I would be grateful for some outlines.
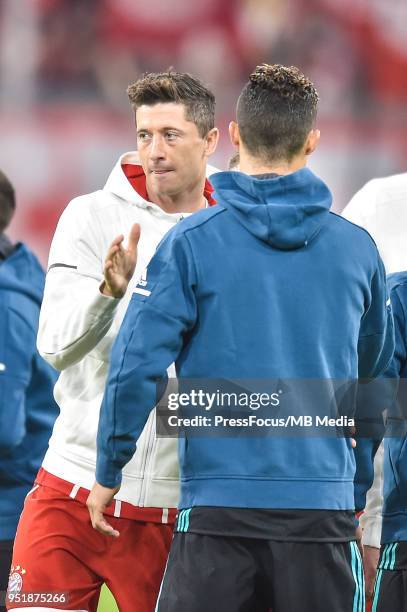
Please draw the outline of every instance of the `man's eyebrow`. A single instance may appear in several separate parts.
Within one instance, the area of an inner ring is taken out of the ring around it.
[[[181,134],[185,134],[185,131],[179,128],[177,128],[173,126],[165,126],[159,129],[160,132],[173,131]],[[141,127],[137,129],[137,133],[144,132],[151,132],[151,129],[147,128],[143,128]]]

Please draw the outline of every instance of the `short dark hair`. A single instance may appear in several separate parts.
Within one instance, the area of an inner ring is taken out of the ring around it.
[[[13,186],[5,174],[0,170],[0,233],[4,232],[10,223],[14,213],[15,209],[15,192]]]
[[[234,170],[239,167],[240,161],[240,156],[239,152],[235,152],[230,158],[228,162],[228,170]]]
[[[180,103],[184,105],[186,110],[186,119],[195,123],[201,136],[204,137],[215,126],[215,96],[200,80],[187,73],[179,73],[170,68],[164,73],[148,73],[127,87],[127,94],[135,112],[140,105],[153,105],[159,103]]]
[[[312,82],[295,67],[287,67],[277,64],[273,65],[263,64],[256,67],[242,91],[237,104],[237,121],[242,142],[249,154],[268,162],[273,162],[283,160],[291,161],[294,156],[300,152],[305,142],[307,135],[314,125],[317,112],[318,94]]]

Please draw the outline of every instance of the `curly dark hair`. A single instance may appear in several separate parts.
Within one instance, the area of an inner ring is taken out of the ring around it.
[[[263,64],[257,66],[244,87],[237,104],[237,120],[242,141],[249,153],[267,162],[289,161],[301,151],[309,132],[314,126],[317,112],[318,94],[312,82],[294,66],[287,67],[277,64],[272,65]]]
[[[0,170],[0,233],[4,232],[8,226],[13,216],[15,209],[15,192],[13,186],[5,174]]]
[[[186,119],[195,123],[201,136],[204,137],[214,126],[215,102],[214,94],[198,79],[187,73],[179,73],[171,68],[164,73],[148,73],[130,85],[127,90],[130,101],[135,112],[139,106],[170,102],[179,103],[185,105]]]

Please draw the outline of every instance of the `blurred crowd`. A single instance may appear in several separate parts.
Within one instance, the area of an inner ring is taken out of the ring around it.
[[[0,166],[7,170],[21,190],[27,217],[20,225],[25,232],[26,219],[32,218],[34,233],[45,224],[47,236],[62,207],[73,194],[100,187],[118,151],[134,148],[134,135],[130,131],[130,114],[125,91],[127,84],[146,71],[161,71],[170,66],[196,74],[211,86],[217,97],[218,124],[223,128],[232,116],[237,93],[255,65],[262,62],[298,65],[316,84],[321,95],[320,116],[325,136],[325,148],[316,159],[320,172],[333,186],[338,208],[343,207],[357,187],[371,176],[402,170],[407,151],[404,115],[407,101],[407,3],[403,0],[212,0],[147,0],[2,0],[0,7],[0,126],[3,136],[3,146],[0,151]],[[222,166],[232,152],[225,135],[215,162]],[[24,173],[21,177],[21,156],[25,155]],[[28,161],[35,149],[34,169]],[[72,155],[76,148],[80,149],[80,155]]]
[[[102,102],[116,109],[123,109],[123,87],[137,75],[145,71],[160,71],[171,63],[181,70],[196,72],[222,94],[219,100],[221,108],[229,109],[230,100],[255,63],[263,59],[273,63],[298,64],[313,77],[324,93],[323,108],[325,112],[373,112],[379,103],[390,105],[395,112],[401,111],[407,97],[407,4],[402,0],[343,0],[339,3],[334,0],[182,0],[170,3],[160,0],[34,0],[3,0],[0,11],[1,51],[1,77],[10,87],[2,94],[10,104],[25,104],[28,100],[43,103],[82,101]],[[25,85],[28,91],[25,99],[20,98]]]

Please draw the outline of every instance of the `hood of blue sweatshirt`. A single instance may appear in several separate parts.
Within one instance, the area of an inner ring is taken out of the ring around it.
[[[294,173],[267,179],[261,179],[238,172],[222,172],[212,175],[211,182],[215,190],[214,199],[222,201],[222,205],[226,207],[247,230],[261,240],[280,250],[292,250],[304,247],[316,237],[327,220],[332,201],[332,195],[326,184],[307,168],[302,168]]]
[[[40,306],[41,304],[44,285],[44,273],[38,260],[34,254],[23,244],[19,243],[11,254],[2,262],[0,262],[0,291],[10,291],[23,294]]]

